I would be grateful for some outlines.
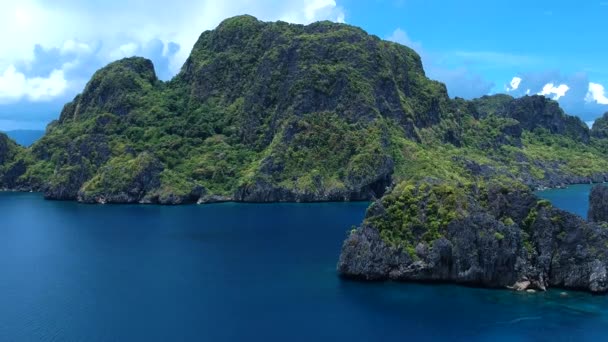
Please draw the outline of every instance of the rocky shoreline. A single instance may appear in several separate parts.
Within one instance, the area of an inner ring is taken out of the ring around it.
[[[390,183],[383,187],[373,186],[365,186],[355,189],[331,189],[324,192],[312,193],[308,192],[301,192],[269,185],[253,189],[249,188],[241,188],[233,195],[208,194],[205,189],[194,189],[190,195],[177,195],[159,196],[152,193],[134,191],[114,193],[103,193],[92,195],[88,195],[82,191],[78,192],[76,196],[70,195],[66,197],[65,192],[50,191],[46,189],[32,189],[28,188],[8,189],[0,189],[4,192],[42,192],[46,200],[73,201],[88,204],[149,204],[170,205],[193,204],[208,204],[229,202],[248,203],[276,203],[280,202],[295,203],[370,201],[382,196]]]
[[[193,189],[191,194],[180,196],[175,195],[165,197],[136,194],[130,193],[108,194],[92,196],[86,196],[81,192],[74,196],[62,196],[63,192],[51,191],[37,187],[1,188],[0,192],[42,192],[47,200],[74,201],[89,204],[147,204],[170,205],[193,204],[207,204],[231,202],[242,203],[275,203],[279,202],[294,203],[341,202],[373,201],[380,197],[388,190],[394,186],[391,182],[390,176],[387,177],[373,185],[363,187],[356,190],[329,190],[323,193],[314,193],[298,192],[288,189],[274,187],[268,184],[258,186],[254,190],[241,188],[233,195],[208,194],[204,188]],[[554,189],[562,189],[572,185],[593,184],[600,184],[608,182],[608,174],[591,177],[564,177],[564,182],[540,183],[529,187],[535,191],[544,191]],[[544,184],[557,184],[551,186]]]
[[[405,197],[389,194],[372,205],[363,224],[351,233],[344,243],[337,268],[342,277],[368,281],[387,281],[445,282],[492,288],[509,288],[520,291],[543,291],[549,288],[558,288],[603,293],[608,292],[608,231],[605,223],[587,221],[573,214],[552,207],[547,201],[541,200],[528,190],[496,187],[483,191],[466,193],[461,199],[465,199],[464,205],[456,207],[454,217],[434,234],[427,234],[438,218],[431,215],[433,210],[428,198],[439,198],[441,204],[441,192],[432,187],[430,191],[421,185],[412,191],[423,199],[414,208],[408,207],[406,214],[400,213],[396,205],[400,206]],[[605,186],[596,186],[605,192]],[[604,203],[601,211],[608,210]],[[415,212],[414,216],[403,217]],[[411,225],[407,222],[417,222]]]

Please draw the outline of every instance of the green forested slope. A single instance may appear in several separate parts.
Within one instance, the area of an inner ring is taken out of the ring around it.
[[[282,201],[360,200],[382,195],[388,185],[404,180],[418,180],[430,177],[466,183],[486,179],[514,179],[531,186],[555,186],[560,184],[603,179],[608,170],[607,144],[604,135],[591,132],[578,118],[565,115],[556,102],[537,96],[515,99],[502,94],[470,101],[449,98],[444,85],[425,77],[420,57],[410,48],[377,38],[349,25],[321,22],[305,26],[279,22],[267,24],[247,15],[225,20],[217,29],[202,34],[179,74],[169,82],[158,81],[151,61],[141,58],[129,58],[112,63],[95,74],[80,95],[66,105],[57,121],[50,124],[44,137],[27,150],[11,146],[5,159],[0,139],[0,188],[41,190],[52,199],[76,199],[87,202],[143,202],[180,203],[201,200]]]

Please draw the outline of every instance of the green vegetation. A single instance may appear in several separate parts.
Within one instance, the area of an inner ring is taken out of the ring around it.
[[[0,166],[4,166],[7,163],[14,159],[16,155],[19,151],[18,145],[5,134],[0,132]]]
[[[591,132],[592,136],[596,137],[597,138],[604,139],[608,138],[608,112],[607,112],[600,118],[595,121],[592,128]]]
[[[509,226],[511,226],[515,224],[515,223],[512,218],[508,217],[504,217],[502,221],[504,225]]]
[[[405,250],[413,250],[417,243],[421,241],[430,242],[442,237],[448,224],[455,219],[464,217],[467,213],[468,195],[468,190],[461,186],[453,186],[448,183],[426,183],[416,184],[412,182],[403,182],[398,185],[378,203],[373,205],[382,207],[382,213],[378,215],[373,215],[367,218],[365,223],[376,227],[385,241],[395,247],[399,247]]]
[[[393,182],[404,182],[389,197],[405,205],[412,198],[429,202],[429,218],[406,212],[408,225],[382,229],[388,240],[400,245],[408,234],[416,234],[419,224],[427,228],[419,237],[425,241],[440,236],[447,222],[462,209],[450,205],[470,185],[491,180],[532,186],[561,184],[571,177],[594,177],[608,172],[608,140],[595,130],[591,133],[580,120],[565,115],[556,102],[537,96],[515,99],[506,95],[487,96],[477,100],[449,99],[445,85],[426,78],[419,55],[409,48],[381,40],[355,27],[322,21],[308,26],[261,22],[248,15],[225,20],[217,29],[202,33],[181,72],[170,82],[158,81],[151,62],[142,58],[129,58],[112,63],[95,74],[80,95],[65,106],[58,120],[49,125],[46,135],[27,150],[0,136],[0,188],[44,190],[48,198],[179,203],[213,195],[238,200],[290,200],[362,199],[380,195]],[[421,192],[408,193],[408,184],[436,180],[455,185],[447,190],[436,184]]]
[[[134,188],[145,193],[145,187],[157,185],[154,188],[158,187],[159,179],[152,179],[144,181],[140,178],[147,177],[146,173],[150,173],[150,177],[154,177],[162,170],[162,166],[150,153],[141,153],[136,158],[129,155],[113,158],[106,163],[93,178],[83,185],[83,191],[86,196],[93,196],[107,194],[118,194],[127,189]],[[155,173],[153,169],[160,169]],[[142,183],[133,186],[137,182]]]

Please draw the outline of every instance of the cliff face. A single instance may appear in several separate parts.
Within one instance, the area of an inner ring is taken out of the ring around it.
[[[130,58],[112,63],[95,74],[82,93],[65,106],[58,121],[50,124],[47,135],[19,159],[30,169],[19,176],[21,182],[43,190],[49,199],[76,199],[84,201],[181,203],[195,201],[210,201],[218,198],[242,201],[297,201],[362,200],[381,195],[392,180],[394,161],[389,149],[388,119],[412,140],[419,140],[416,127],[426,127],[438,123],[449,101],[445,85],[426,79],[418,54],[409,48],[381,40],[351,26],[322,22],[307,26],[261,22],[249,15],[227,19],[216,29],[202,34],[180,74],[167,84],[157,80],[151,61],[141,58]],[[106,174],[131,174],[142,153],[147,153],[160,163],[156,177],[144,177],[147,184],[113,181]]]
[[[607,112],[600,118],[595,121],[591,131],[592,136],[596,137],[597,138],[604,139],[608,138],[608,112]]]
[[[608,232],[604,227],[587,222],[576,216],[554,208],[546,201],[540,200],[527,190],[510,187],[494,186],[484,189],[454,187],[442,183],[430,185],[402,184],[371,206],[363,225],[351,233],[344,243],[338,266],[339,273],[344,276],[368,280],[433,281],[451,282],[490,287],[511,287],[519,290],[557,287],[587,290],[593,292],[606,292],[608,288],[606,268],[608,264],[608,252],[605,247],[608,242]]]
[[[491,115],[515,119],[522,130],[533,131],[536,129],[545,129],[551,133],[566,136],[583,143],[588,143],[590,139],[590,133],[586,124],[577,117],[566,115],[557,102],[538,95],[526,96],[516,99],[506,95],[495,95],[493,96],[485,96],[479,99],[473,100],[476,115],[480,117],[485,117]]]
[[[145,106],[144,99],[146,94],[152,92],[159,82],[156,76],[153,64],[150,60],[134,57],[114,62],[96,72],[86,86],[83,92],[72,101],[64,106],[59,118],[59,124],[71,121],[82,121],[87,118],[106,113],[110,113],[120,116],[125,116],[135,109]]]
[[[214,30],[202,33],[180,73],[171,82],[158,81],[151,61],[136,57],[116,61],[96,72],[81,94],[65,106],[58,120],[49,125],[45,136],[28,149],[18,149],[0,160],[0,188],[44,191],[46,198],[89,202],[148,203],[172,204],[234,200],[246,202],[367,200],[381,196],[390,185],[404,179],[422,180],[427,177],[468,183],[499,178],[513,180],[535,187],[607,180],[608,164],[608,139],[589,138],[589,131],[578,119],[564,114],[556,102],[537,96],[516,99],[502,94],[469,101],[449,98],[444,84],[426,78],[419,55],[405,46],[382,40],[350,25],[321,22],[305,26],[262,22],[248,15],[225,20]]]
[[[4,133],[0,133],[0,165],[2,165],[9,161],[13,158],[17,148],[16,144]]]
[[[175,82],[185,84],[193,108],[197,109],[215,99],[224,107],[238,105],[244,108],[235,127],[245,143],[254,143],[260,146],[267,146],[278,131],[283,120],[290,117],[301,117],[311,113],[335,113],[348,123],[372,121],[380,116],[394,119],[405,127],[411,138],[415,138],[414,127],[427,127],[440,121],[449,101],[445,85],[426,79],[420,58],[414,51],[406,47],[378,39],[355,27],[327,22],[320,22],[305,26],[282,23],[263,23],[249,15],[226,20],[213,31],[203,32]]]
[[[597,185],[592,188],[590,195],[590,203],[588,216],[588,220],[592,222],[598,222],[608,223],[608,187],[603,185]]]
[[[4,133],[0,133],[0,189],[20,189],[16,180],[20,175],[24,173],[26,168],[24,163],[15,161],[16,157],[23,151],[19,146]]]

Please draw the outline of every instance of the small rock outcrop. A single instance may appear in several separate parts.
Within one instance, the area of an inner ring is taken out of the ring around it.
[[[87,134],[79,137],[68,143],[62,167],[57,168],[46,187],[45,192],[46,199],[65,200],[72,200],[76,199],[79,191],[83,184],[94,174],[95,170],[107,161],[110,156],[110,151],[107,136],[99,134]]]
[[[87,203],[118,203],[157,202],[144,197],[150,194],[153,190],[158,189],[161,185],[160,175],[163,170],[163,166],[157,158],[148,152],[144,152],[134,157],[129,157],[115,158],[107,163],[97,175],[90,181],[86,183],[78,193],[78,200]]]
[[[590,202],[588,216],[588,220],[592,222],[603,222],[608,223],[608,186],[602,185],[597,185],[592,188],[590,195]]]
[[[543,290],[552,287],[578,289],[600,293],[608,291],[608,252],[605,247],[608,242],[608,230],[594,223],[590,223],[575,215],[552,207],[549,202],[539,199],[526,188],[493,185],[482,189],[473,187],[451,186],[443,183],[419,184],[400,183],[394,190],[372,205],[362,226],[351,233],[344,243],[337,270],[342,276],[366,280],[381,280],[451,282],[487,287],[510,288],[520,291]]]
[[[599,118],[595,121],[591,130],[591,134],[592,136],[597,138],[604,139],[608,138],[608,112],[607,112],[600,118]]]

